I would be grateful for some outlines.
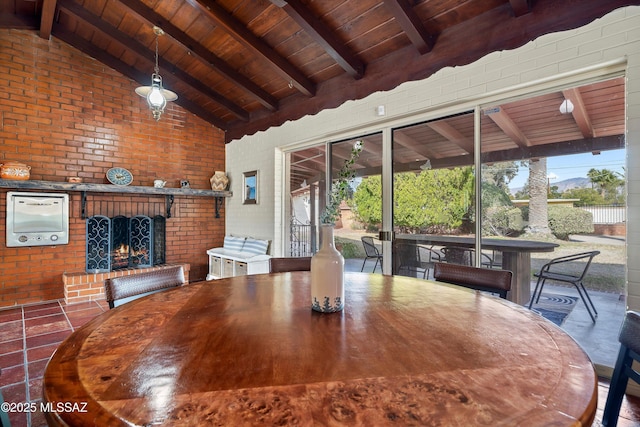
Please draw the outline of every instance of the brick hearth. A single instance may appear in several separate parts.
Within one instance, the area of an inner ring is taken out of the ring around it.
[[[189,283],[189,278],[190,264],[166,264],[166,265],[144,268],[134,268],[122,269],[105,273],[93,273],[89,274],[84,272],[68,273],[63,274],[64,293],[65,301],[68,304],[105,299],[104,284],[106,280],[110,278],[161,270],[170,267],[179,265],[183,266],[186,282]]]

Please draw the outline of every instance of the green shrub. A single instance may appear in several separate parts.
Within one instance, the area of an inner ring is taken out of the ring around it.
[[[556,238],[564,240],[568,240],[570,234],[580,234],[591,233],[594,231],[593,222],[593,217],[591,213],[581,209],[565,206],[550,206],[548,209],[548,218],[549,228]]]
[[[503,236],[510,236],[520,234],[524,228],[524,223],[522,215],[522,211],[518,208],[507,206],[503,206],[501,207],[487,208],[485,212],[482,224],[482,229],[483,235],[488,236],[494,235]]]
[[[365,254],[361,244],[359,245],[350,240],[336,237],[335,240],[335,244],[342,254],[345,259],[356,258],[364,258]]]

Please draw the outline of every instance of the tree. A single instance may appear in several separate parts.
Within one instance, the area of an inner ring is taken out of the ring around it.
[[[624,176],[620,173],[604,169],[600,170],[593,168],[588,171],[587,176],[600,192],[600,194],[606,203],[613,203],[616,201],[618,194],[618,189],[624,185]]]
[[[482,181],[495,186],[499,188],[508,194],[509,190],[508,185],[518,172],[518,162],[513,161],[509,162],[504,162],[494,163],[489,165],[485,164],[482,167]]]
[[[597,204],[605,204],[604,200],[600,194],[595,189],[589,188],[573,188],[566,191],[562,194],[562,199],[579,199],[580,201],[575,203],[575,205],[580,206],[592,205]]]
[[[394,224],[408,231],[433,230],[445,232],[460,228],[466,221],[470,220],[473,210],[474,178],[471,167],[451,169],[446,169],[423,171],[419,173],[410,172],[394,174]],[[368,226],[380,224],[382,218],[381,189],[380,176],[365,177],[356,190],[352,208],[356,217],[362,222]]]
[[[548,189],[547,168],[547,158],[542,158],[537,161],[531,161],[529,165],[529,188],[530,192],[529,207],[529,223],[526,228],[526,232],[532,234],[539,234],[550,235],[551,232],[548,226],[548,217],[547,194]]]
[[[380,175],[363,178],[361,183],[358,186],[353,196],[353,201],[350,205],[354,214],[357,219],[368,226],[376,226],[382,223],[382,188]]]

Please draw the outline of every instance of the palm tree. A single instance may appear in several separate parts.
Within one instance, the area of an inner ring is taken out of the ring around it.
[[[547,185],[548,187],[547,174],[547,158],[542,158],[536,161],[532,160],[529,163],[529,193],[530,197],[529,202],[529,223],[525,231],[530,234],[539,234],[550,235],[551,232],[548,226]]]
[[[607,195],[614,199],[617,194],[617,188],[625,183],[620,173],[604,169],[600,170],[592,168],[588,171],[587,175],[591,182],[597,186],[603,199],[607,199]]]

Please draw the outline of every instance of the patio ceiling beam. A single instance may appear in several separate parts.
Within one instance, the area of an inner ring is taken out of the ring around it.
[[[574,118],[584,137],[589,138],[594,136],[594,130],[591,121],[584,104],[582,97],[578,88],[572,88],[562,92],[565,98],[573,102],[574,108],[571,114]]]
[[[403,147],[414,152],[418,155],[424,156],[426,158],[432,159],[442,157],[436,151],[432,150],[425,144],[417,141],[402,131],[400,130],[395,130],[393,133],[393,142],[398,144]]]
[[[59,7],[66,12],[84,21],[84,22],[100,32],[111,41],[118,44],[129,52],[146,61],[152,61],[153,53],[140,43],[133,40],[127,35],[94,15],[71,0],[59,0]],[[170,76],[191,87],[217,104],[228,110],[240,119],[244,121],[249,121],[249,113],[186,72],[180,69],[174,64],[161,57],[158,60],[159,66],[165,76]]]
[[[508,137],[512,139],[514,143],[520,147],[525,148],[531,146],[531,143],[518,126],[511,118],[505,110],[500,106],[485,113]]]
[[[448,123],[444,121],[435,121],[425,124],[430,128],[460,148],[468,153],[473,153],[473,140],[469,139]]]
[[[276,70],[279,75],[299,91],[307,96],[314,96],[316,91],[316,85],[292,64],[285,59],[261,39],[249,31],[244,24],[231,15],[215,1],[209,0],[187,0],[185,1],[197,9],[205,16],[211,20],[249,50],[260,57]]]
[[[524,160],[536,158],[545,158],[564,155],[584,153],[590,153],[625,148],[625,135],[614,135],[612,136],[580,139],[530,147],[496,151],[482,154],[482,164],[501,162]],[[472,166],[474,159],[472,154],[431,160],[432,169]],[[402,164],[394,164],[394,172],[419,171],[423,161],[415,161]],[[358,170],[358,176],[376,175],[380,173],[380,167]]]
[[[150,26],[158,26],[171,38],[184,49],[212,70],[232,82],[271,111],[277,110],[278,106],[278,100],[238,71],[229,66],[227,62],[218,57],[197,41],[189,36],[152,9],[148,7],[138,0],[117,0],[123,5],[133,14]]]
[[[275,5],[281,8],[320,46],[351,76],[356,79],[360,79],[364,76],[365,68],[365,64],[341,41],[336,36],[324,23],[314,16],[312,12],[303,4],[298,0],[269,0]]]
[[[431,33],[424,25],[412,7],[407,0],[384,0],[385,5],[393,15],[395,19],[414,46],[416,47],[420,54],[424,54],[430,52],[435,45],[436,35]]]

